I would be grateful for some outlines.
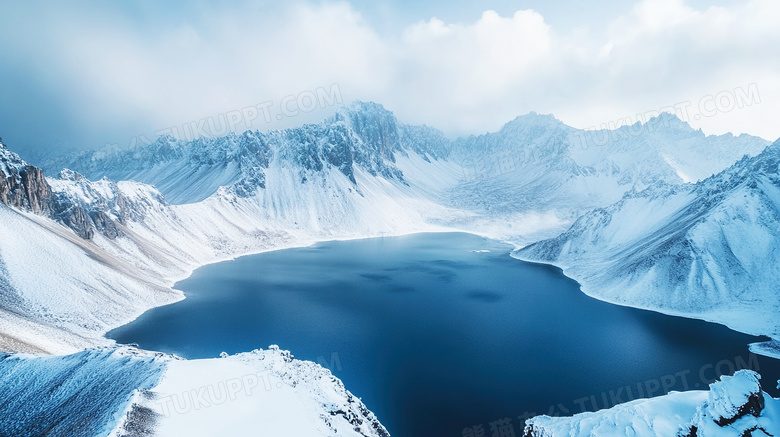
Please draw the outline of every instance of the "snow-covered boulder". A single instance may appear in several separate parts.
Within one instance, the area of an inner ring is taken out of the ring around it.
[[[640,437],[709,437],[778,435],[780,431],[780,399],[773,398],[762,391],[759,381],[761,376],[751,370],[740,370],[732,376],[723,376],[720,381],[710,384],[710,391],[673,392],[656,398],[635,400],[606,410],[579,414],[571,417],[560,417],[538,416],[527,421],[524,433],[525,437],[635,436]]]

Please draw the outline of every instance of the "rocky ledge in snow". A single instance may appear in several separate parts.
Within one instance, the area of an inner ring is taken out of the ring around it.
[[[132,437],[136,436],[215,436],[262,435],[389,437],[389,433],[359,399],[346,390],[342,382],[328,370],[312,362],[297,360],[287,351],[272,345],[269,349],[212,359],[186,360],[173,356],[125,347],[90,350],[67,356],[1,355],[0,363],[0,436],[45,435]]]
[[[780,399],[773,398],[762,391],[759,381],[761,376],[751,370],[740,370],[733,376],[723,376],[720,381],[711,384],[709,391],[674,392],[657,398],[638,400],[597,412],[580,414],[570,417],[538,416],[527,421],[524,437],[628,436],[703,437],[726,436],[780,436]]]

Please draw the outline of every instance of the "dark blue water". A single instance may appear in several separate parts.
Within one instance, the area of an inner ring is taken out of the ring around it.
[[[606,304],[583,295],[576,282],[564,276],[557,268],[518,261],[509,256],[510,246],[468,234],[421,234],[412,236],[317,244],[313,247],[270,252],[204,267],[176,286],[187,294],[187,300],[149,311],[134,322],[108,334],[121,343],[137,343],[143,348],[174,353],[187,358],[217,357],[221,351],[236,353],[277,344],[301,358],[326,364],[375,413],[392,434],[405,437],[462,436],[465,428],[480,427],[491,436],[491,423],[508,417],[518,436],[525,417],[535,414],[568,415],[607,407],[636,398],[659,395],[667,391],[703,388],[720,374],[747,367],[762,371],[769,393],[780,376],[778,361],[749,355],[746,344],[761,339],[740,334],[719,325]]]

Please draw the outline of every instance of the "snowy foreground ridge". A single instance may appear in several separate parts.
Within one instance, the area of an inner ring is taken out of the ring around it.
[[[327,370],[314,363],[297,360],[287,351],[271,345],[270,349],[213,359],[187,361],[167,355],[123,347],[88,351],[62,357],[42,357],[15,355],[0,356],[0,436],[99,436],[126,437],[152,434],[159,437],[240,436],[251,430],[252,435],[285,436],[325,436],[384,437],[390,435],[362,402],[345,389],[342,383]]]
[[[0,351],[24,354],[0,355],[0,435],[150,435],[242,435],[236,430],[257,429],[272,435],[387,435],[377,420],[334,376],[316,364],[299,361],[277,348],[211,360],[186,360],[114,345],[103,334],[134,319],[148,309],[184,298],[172,285],[203,265],[249,254],[324,241],[438,231],[465,231],[513,243],[520,258],[560,265],[588,294],[611,302],[724,323],[740,331],[780,338],[780,294],[772,287],[780,281],[780,175],[780,144],[747,135],[706,136],[670,114],[611,131],[585,131],[569,127],[551,116],[532,113],[512,120],[497,132],[450,141],[432,127],[403,125],[379,104],[355,102],[321,123],[270,133],[249,132],[185,142],[167,136],[133,150],[85,152],[51,159],[38,167],[27,163],[0,141]],[[614,409],[568,419],[535,418],[533,435],[587,435],[598,424],[615,423],[613,435],[668,435],[631,419],[698,429],[699,435],[732,435],[736,428],[707,428],[725,396],[739,402],[729,389],[714,401],[707,397],[750,377],[742,374],[707,393],[693,392],[619,406]],[[777,421],[776,401],[765,396],[755,424]],[[752,346],[755,352],[779,356],[780,342]]]
[[[780,436],[780,399],[773,398],[762,391],[759,381],[760,376],[751,370],[740,370],[733,376],[723,376],[721,380],[710,385],[710,391],[674,392],[658,398],[638,400],[593,413],[583,413],[567,418],[536,417],[526,422],[525,437],[633,436],[682,437],[747,436]]]

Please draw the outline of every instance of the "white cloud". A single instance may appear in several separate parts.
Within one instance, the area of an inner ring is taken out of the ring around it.
[[[540,73],[549,68],[547,62],[555,57],[554,41],[549,27],[538,13],[531,11],[518,11],[511,17],[500,17],[496,12],[486,11],[476,22],[467,25],[446,24],[435,18],[409,27],[403,34],[398,62],[403,73],[396,79],[396,88],[402,90],[392,100],[393,107],[405,108],[400,111],[412,118],[427,121],[450,131],[468,132],[494,128],[507,120],[510,112],[517,116],[518,105],[512,104],[513,94],[519,99],[521,90],[530,94],[535,92],[532,85],[539,82]],[[413,100],[417,114],[406,108],[404,99]],[[510,110],[500,115],[495,113],[498,105]],[[442,114],[435,120],[428,115]],[[501,122],[497,117],[505,117]]]
[[[550,112],[574,126],[589,127],[689,100],[696,106],[703,97],[755,84],[760,93],[760,104],[689,121],[707,132],[747,132],[774,139],[780,135],[776,116],[780,111],[780,29],[775,22],[780,6],[775,0],[754,0],[700,10],[687,6],[683,0],[643,0],[628,14],[615,18],[606,29],[581,28],[574,30],[552,28],[539,13],[527,9],[506,17],[489,10],[470,23],[449,23],[433,18],[411,25],[400,35],[379,34],[346,2],[266,4],[246,3],[218,9],[200,5],[181,19],[159,20],[152,26],[136,23],[116,13],[81,14],[62,7],[44,15],[31,14],[39,23],[38,27],[8,26],[0,30],[3,40],[14,34],[14,46],[0,50],[18,68],[35,72],[28,77],[33,85],[47,90],[74,114],[81,132],[105,131],[106,141],[123,142],[115,136],[133,134],[125,126],[144,126],[144,133],[231,110],[338,83],[344,99],[374,100],[384,104],[404,121],[434,125],[453,135],[485,132],[527,111]],[[322,118],[321,112],[266,127],[282,127]]]
[[[580,108],[572,107],[559,111],[563,118],[581,126],[592,125],[679,103],[690,103],[694,112],[688,121],[708,133],[747,132],[775,140],[780,134],[780,127],[772,120],[780,111],[780,75],[780,54],[773,48],[780,46],[780,30],[768,18],[780,12],[780,4],[771,1],[755,0],[730,7],[713,7],[700,11],[690,8],[681,0],[644,0],[636,5],[632,13],[615,19],[600,42],[598,63],[591,67],[601,72],[593,84],[598,93],[592,94],[584,101],[573,100]],[[699,103],[721,92],[748,89],[752,83],[759,91],[760,103],[706,117],[697,117]],[[581,108],[590,108],[589,112],[583,113]]]

